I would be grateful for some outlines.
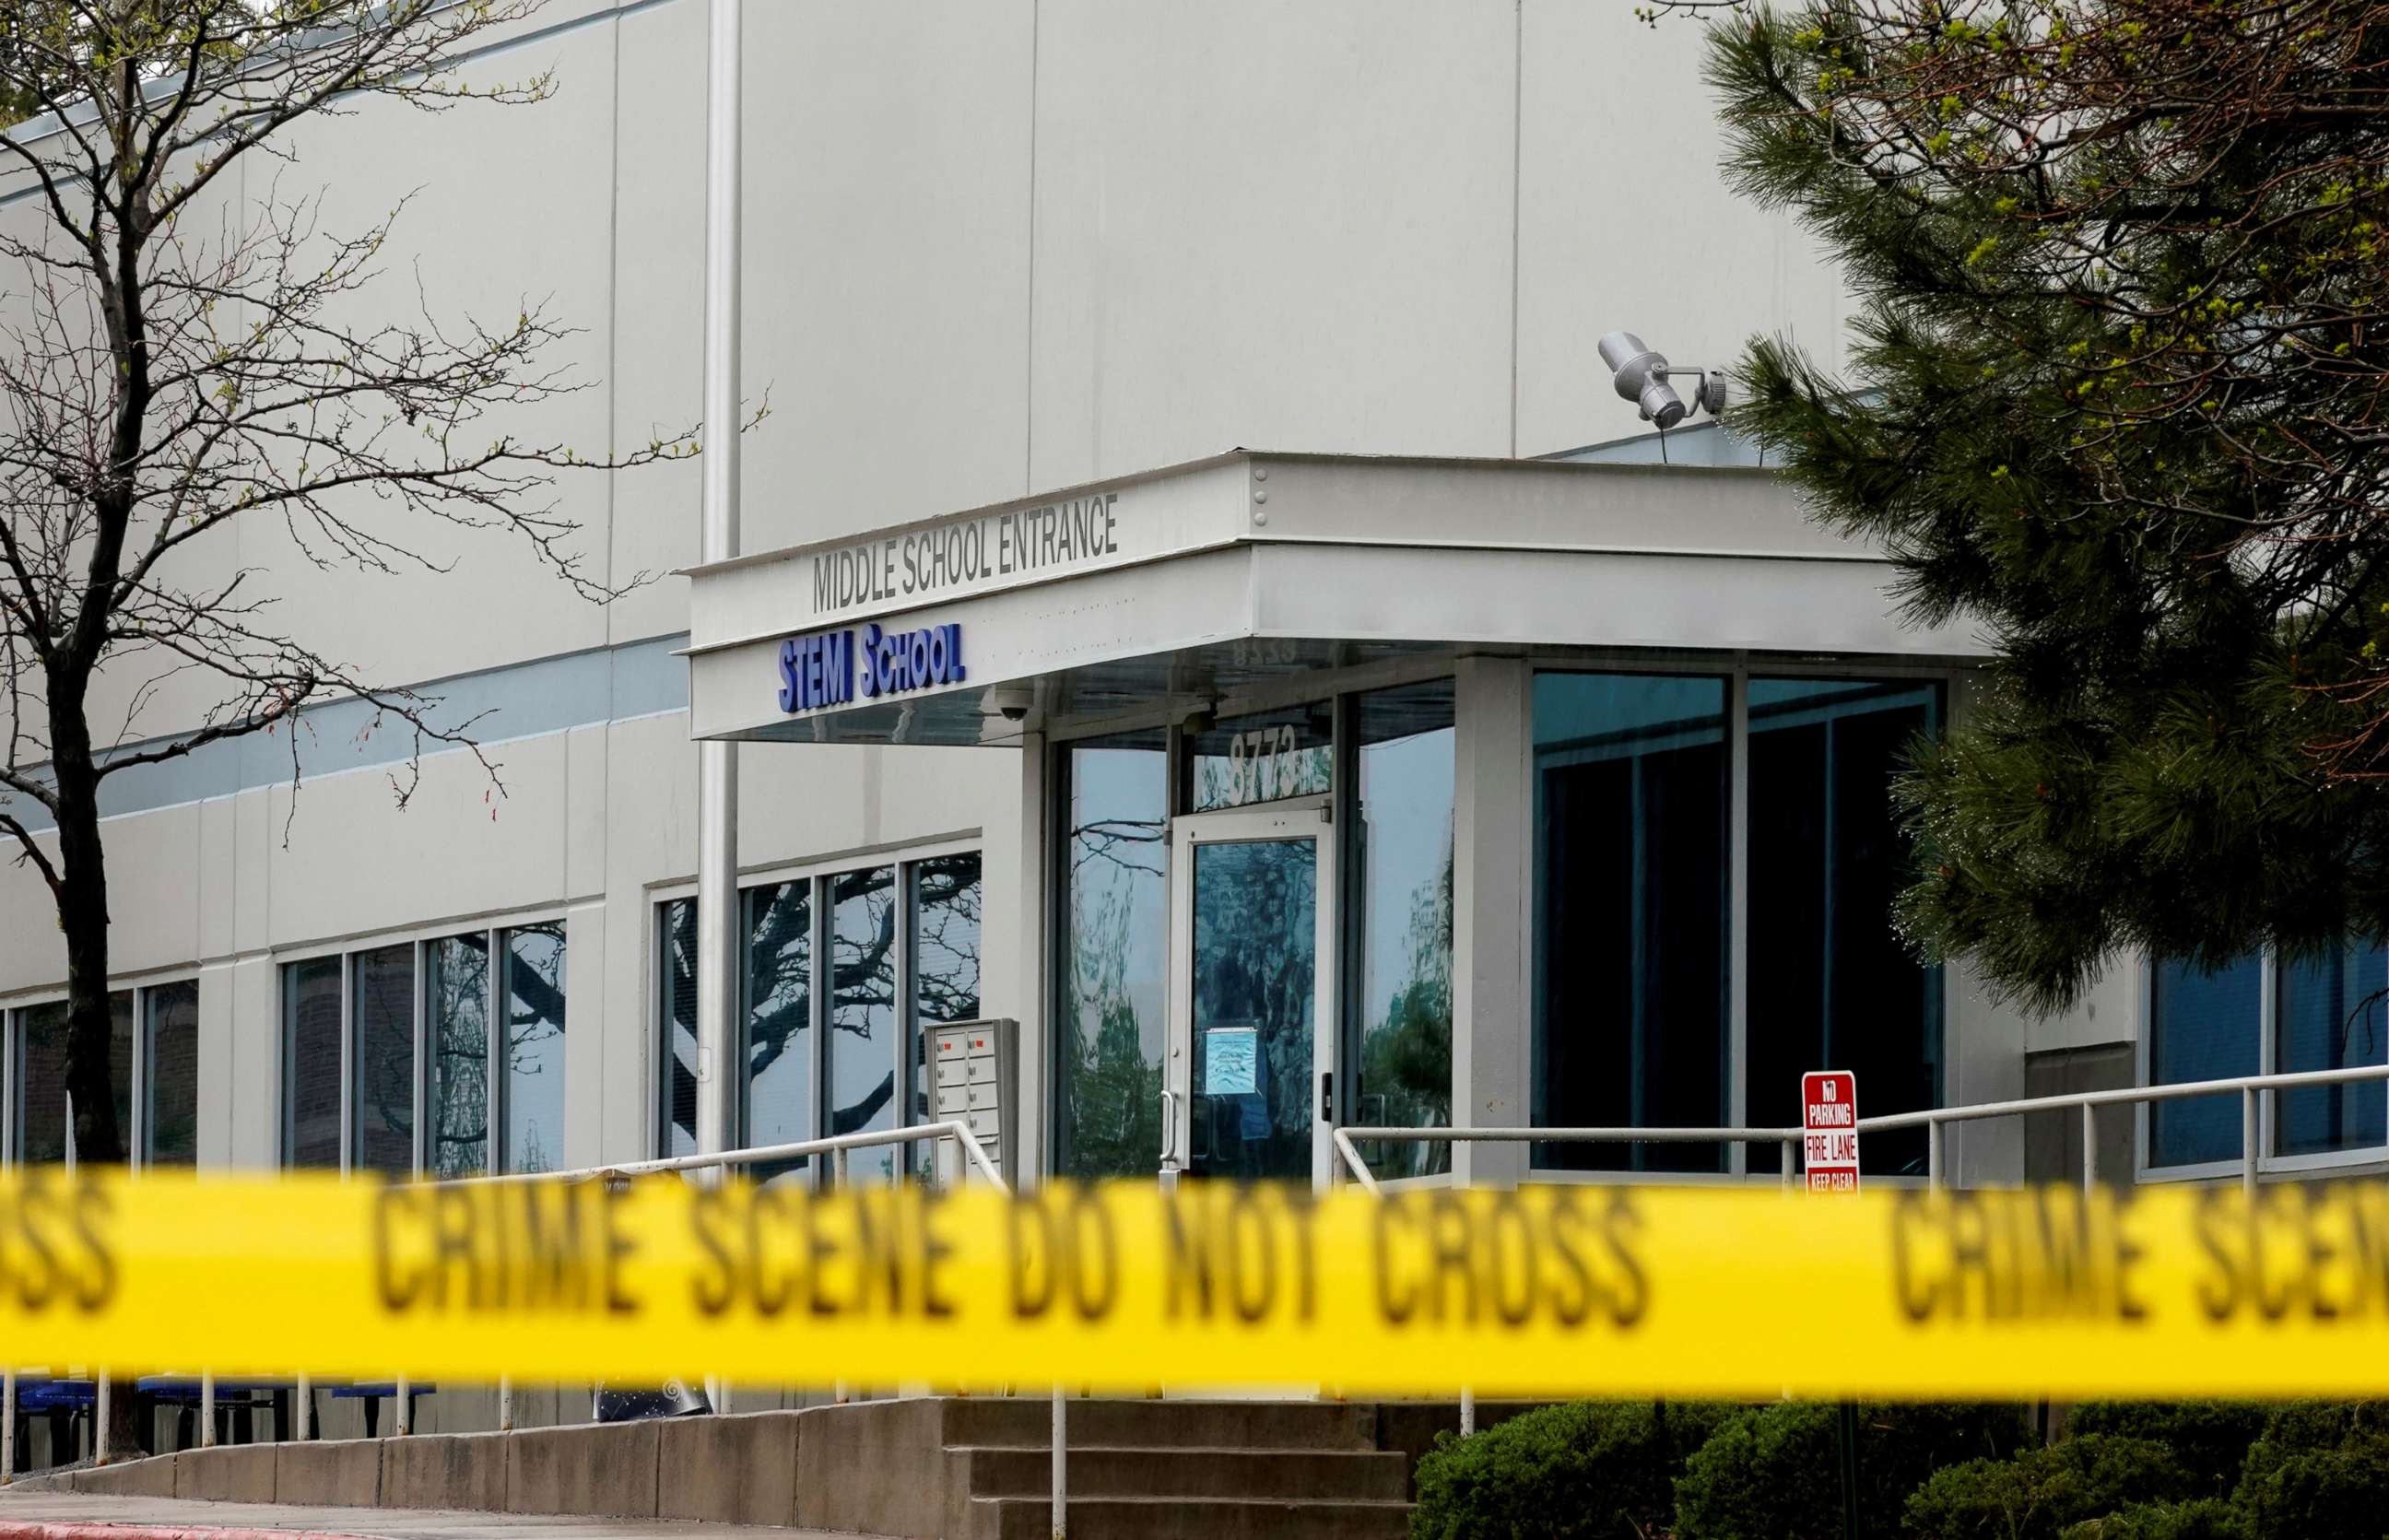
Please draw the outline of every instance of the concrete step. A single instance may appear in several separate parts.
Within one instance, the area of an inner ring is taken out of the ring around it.
[[[1408,1495],[1407,1457],[1395,1451],[1165,1447],[1084,1447],[1074,1443],[1069,1452],[1068,1491],[1090,1499],[1108,1497],[1289,1498],[1399,1502]],[[968,1494],[974,1497],[1044,1497],[1050,1493],[1051,1457],[1049,1449],[1013,1447],[955,1450],[968,1457]]]
[[[1068,1403],[1067,1435],[1072,1447],[1301,1449],[1375,1449],[1374,1407],[1339,1403],[1308,1402],[1086,1399]],[[1051,1401],[1035,1398],[957,1398],[942,1403],[943,1443],[948,1446],[1050,1447]]]
[[[1338,1502],[1309,1500],[1075,1497],[1068,1503],[1068,1531],[1073,1540],[1405,1540],[1409,1531],[1411,1507],[1399,1502]],[[979,1540],[1052,1540],[1050,1504],[1042,1498],[973,1498],[973,1534]]]

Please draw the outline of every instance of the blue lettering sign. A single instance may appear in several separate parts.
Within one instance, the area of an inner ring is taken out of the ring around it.
[[[889,631],[874,622],[856,630],[845,629],[783,640],[778,651],[779,705],[782,712],[796,713],[850,704],[858,697],[870,699],[966,681],[962,625],[953,623],[903,631]]]

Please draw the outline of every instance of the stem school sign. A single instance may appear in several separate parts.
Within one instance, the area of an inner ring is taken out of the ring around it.
[[[886,630],[875,622],[857,629],[842,629],[784,640],[778,653],[779,708],[792,715],[856,702],[966,682],[963,625],[952,623],[900,631]]]

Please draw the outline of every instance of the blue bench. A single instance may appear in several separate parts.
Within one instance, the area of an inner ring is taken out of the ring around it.
[[[16,1421],[12,1468],[21,1472],[31,1466],[31,1418],[46,1417],[51,1430],[51,1456],[53,1464],[67,1464],[80,1454],[79,1421],[87,1425],[96,1404],[96,1386],[91,1380],[19,1377],[16,1383]]]

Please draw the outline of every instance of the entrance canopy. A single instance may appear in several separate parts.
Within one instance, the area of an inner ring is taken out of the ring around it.
[[[1895,617],[1886,558],[1811,522],[1788,487],[1767,472],[1742,468],[1239,452],[859,535],[693,568],[690,712],[696,738],[1010,745],[1039,721],[1241,695],[1295,675],[1418,655],[1590,648],[1933,660],[1976,659],[1986,649],[1960,628],[1911,628]]]

